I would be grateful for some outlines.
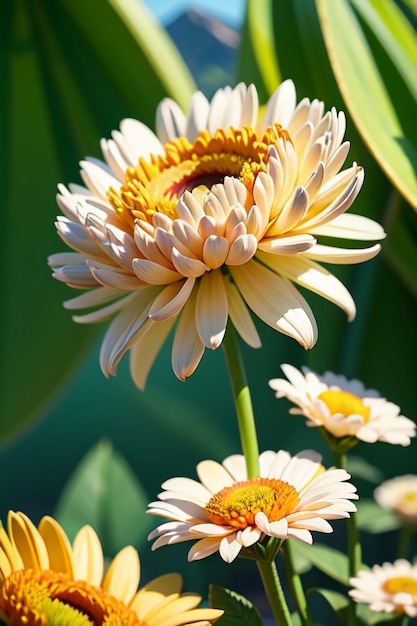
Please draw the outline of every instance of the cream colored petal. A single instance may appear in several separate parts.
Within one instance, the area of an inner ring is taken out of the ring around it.
[[[189,500],[203,507],[206,505],[212,494],[209,490],[196,480],[184,477],[174,477],[176,478],[169,479],[162,484],[162,488],[168,491],[174,491],[181,494]]]
[[[73,252],[61,252],[59,253],[53,254],[48,257],[48,265],[53,268],[59,268],[63,266],[72,265],[81,265],[85,264],[86,259],[85,255]]]
[[[133,546],[125,546],[116,556],[111,563],[107,571],[103,581],[102,588],[114,597],[128,605],[134,596],[138,588],[140,577],[140,563],[138,554],[136,550]]]
[[[276,237],[266,238],[259,242],[258,247],[264,252],[275,254],[290,254],[288,255],[296,254],[310,250],[316,242],[315,238],[308,234],[300,234],[302,235],[297,235]]]
[[[184,305],[191,293],[195,284],[195,278],[190,278],[184,281],[179,281],[168,286],[156,297],[149,310],[149,318],[158,322],[168,319],[179,312]]]
[[[175,600],[155,615],[154,619],[147,620],[148,626],[159,626],[163,623],[163,626],[205,626],[209,624],[209,619],[212,620],[221,616],[223,611],[212,609],[201,609],[189,610],[187,607],[195,597],[190,594],[184,595]],[[200,600],[200,595],[196,597]]]
[[[343,309],[348,317],[349,322],[353,320],[356,314],[356,307],[352,297],[347,289],[335,276],[319,265],[301,256],[293,257],[270,256],[267,258],[260,253],[260,256],[268,266],[291,280],[316,293]]]
[[[222,342],[226,328],[228,316],[227,298],[225,289],[223,276],[220,270],[214,270],[205,274],[200,280],[197,293],[195,312],[197,332],[202,342],[207,348],[216,349]]]
[[[100,353],[100,365],[104,374],[107,376],[115,374],[117,365],[124,354],[131,346],[134,342],[147,320],[151,325],[152,323],[148,318],[148,312],[152,302],[159,292],[158,288],[151,287],[139,291],[129,302],[128,306],[117,315],[110,325],[103,340]]]
[[[385,238],[386,234],[381,226],[373,220],[364,216],[349,213],[345,214],[339,215],[326,224],[311,227],[308,231],[312,234],[348,239],[359,240],[379,240]]]
[[[14,547],[20,554],[24,567],[28,569],[41,570],[49,569],[49,560],[47,550],[43,539],[36,527],[26,515],[20,512],[10,511],[8,515],[8,533],[11,541]]]
[[[65,243],[71,248],[81,253],[86,256],[92,256],[96,258],[102,258],[103,256],[102,250],[98,247],[96,242],[91,239],[83,225],[72,221],[65,217],[59,216],[58,217],[55,223],[58,234]]]
[[[380,252],[381,248],[379,244],[363,249],[352,249],[340,248],[318,244],[315,245],[315,246],[305,252],[303,256],[314,261],[319,261],[336,264],[349,264],[360,263],[373,258]]]
[[[239,334],[247,344],[254,348],[261,348],[261,341],[255,325],[249,312],[247,306],[235,285],[230,280],[225,280],[225,287],[227,298],[228,313],[231,321]]]
[[[224,487],[233,485],[235,481],[223,465],[212,460],[206,460],[199,463],[196,468],[197,474],[202,484],[213,494],[223,489]]]
[[[237,557],[243,546],[240,544],[236,538],[236,533],[235,533],[223,538],[220,543],[219,550],[220,555],[225,562],[230,563]]]
[[[135,119],[129,118],[125,118],[120,124],[121,133],[117,135],[112,134],[123,155],[128,158],[132,166],[136,166],[138,161],[139,157],[143,157],[147,160],[151,154],[163,154],[163,147],[157,136],[143,123]]]
[[[219,547],[220,541],[218,537],[207,537],[196,542],[190,549],[188,553],[188,561],[190,562],[202,559],[213,554],[218,551]]]
[[[135,292],[98,310],[81,315],[73,315],[72,319],[76,322],[81,324],[98,323],[108,319],[128,306],[132,299],[135,299]]]
[[[84,526],[77,534],[73,543],[73,564],[75,580],[84,580],[92,585],[100,587],[102,581],[104,568],[103,553],[100,541],[95,531],[89,526]]]
[[[167,574],[154,579],[143,586],[135,596],[129,607],[135,611],[141,621],[146,621],[147,616],[151,613],[157,610],[158,606],[164,603],[167,597],[180,593],[182,588],[182,578],[180,574]]]
[[[194,278],[199,277],[211,269],[207,265],[198,259],[192,258],[182,254],[178,249],[174,248],[172,250],[172,261],[174,265],[178,272],[177,276],[181,277]]]
[[[186,123],[186,118],[184,113],[176,102],[169,98],[165,98],[159,103],[156,113],[156,126],[157,134],[163,144],[185,135]]]
[[[119,180],[123,180],[126,171],[128,167],[133,165],[130,160],[123,155],[116,142],[112,139],[108,140],[102,138],[100,141],[100,147],[106,162],[110,169]]]
[[[229,240],[224,237],[220,237],[215,235],[211,235],[205,240],[203,248],[203,258],[204,264],[213,270],[221,267],[224,263],[228,255],[229,249]]]
[[[86,263],[78,265],[69,265],[63,266],[53,271],[52,275],[55,279],[65,283],[69,286],[78,289],[87,289],[99,286],[99,284],[92,275]]]
[[[203,247],[203,240],[194,227],[184,220],[176,219],[172,225],[173,233],[176,238],[182,245],[185,249],[190,251],[189,257],[193,255],[197,258],[201,258]]]
[[[296,104],[296,93],[294,84],[292,80],[284,80],[272,95],[268,101],[266,109],[261,125],[262,128],[273,126],[274,123],[280,123],[285,129],[294,113]]]
[[[112,289],[119,289],[121,293],[137,290],[145,284],[142,280],[138,280],[138,277],[127,271],[121,268],[91,260],[87,260],[86,264],[92,275],[99,284]]]
[[[305,300],[290,283],[256,261],[252,260],[243,267],[230,267],[231,273],[241,294],[249,306],[262,320],[273,328],[295,339],[307,349],[313,347],[317,338],[317,329],[315,319],[308,304]]]
[[[99,287],[95,289],[81,294],[81,295],[66,301],[62,304],[67,310],[73,310],[94,307],[110,302],[116,298],[120,298],[120,290],[106,287]]]
[[[204,215],[203,208],[198,200],[190,191],[186,190],[182,195],[177,204],[176,210],[179,218],[185,221],[191,225],[191,226],[196,227]]]
[[[112,175],[107,165],[96,160],[94,161],[86,160],[80,162],[81,169],[80,174],[85,184],[91,192],[107,202],[107,192],[111,186],[117,190],[120,186],[121,181]]]
[[[309,200],[307,192],[301,187],[299,187],[284,205],[277,218],[268,229],[265,233],[267,237],[273,237],[289,231],[295,229],[303,219],[307,213]]]
[[[188,115],[185,131],[185,136],[192,142],[194,142],[197,136],[200,131],[206,129],[209,110],[209,102],[202,92],[198,91],[192,95],[190,106],[190,111]]]
[[[214,134],[217,129],[224,127],[223,121],[225,111],[228,105],[229,98],[232,90],[229,86],[224,87],[226,88],[218,89],[214,95],[210,103],[210,108],[208,118],[207,127],[210,133]]]
[[[139,279],[151,285],[164,285],[178,281],[183,277],[180,274],[173,270],[147,259],[136,258],[132,264],[132,268]]]
[[[256,87],[251,83],[247,88],[243,95],[242,110],[241,121],[240,126],[249,126],[255,128],[258,118],[259,102],[258,93]]]
[[[44,540],[47,550],[49,558],[49,568],[55,572],[60,572],[68,574],[72,579],[73,577],[72,549],[68,538],[63,529],[55,519],[49,516],[44,516],[41,520],[38,528],[41,535]]]
[[[179,379],[183,381],[193,373],[198,365],[204,353],[204,346],[197,332],[195,317],[196,297],[194,289],[180,316],[177,328],[175,333],[172,350],[172,367],[175,374]]]
[[[163,322],[152,323],[146,333],[132,346],[130,356],[130,371],[132,379],[139,389],[144,390],[150,370],[159,352],[167,338],[177,318],[173,317]]]
[[[140,223],[136,223],[134,231],[134,237],[136,245],[142,255],[147,259],[163,266],[170,267],[171,263],[161,251],[156,242],[154,237],[141,227]]]
[[[235,239],[231,245],[226,260],[226,265],[233,266],[246,264],[256,253],[258,246],[257,238],[252,234],[242,234]]]

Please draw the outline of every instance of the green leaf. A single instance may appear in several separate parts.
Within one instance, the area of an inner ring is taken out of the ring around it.
[[[412,124],[413,110],[408,107],[403,109],[403,115],[406,110],[407,118],[400,119],[391,96],[390,85],[386,85],[374,58],[372,51],[358,20],[348,0],[335,1],[331,0],[316,0],[321,25],[331,63],[341,92],[352,117],[368,147],[386,174],[411,205],[417,208],[417,173],[414,165],[417,160],[417,150],[404,131],[404,125]]]
[[[307,545],[299,541],[293,541],[292,548],[294,559],[301,558],[309,560],[312,565],[333,579],[343,584],[348,585],[349,577],[349,565],[347,556],[336,549],[320,544]]]
[[[135,476],[121,456],[114,451],[108,442],[99,442],[82,460],[74,472],[61,495],[56,511],[56,517],[65,529],[71,539],[82,526],[89,524],[96,530],[102,542],[104,553],[109,557],[126,545],[131,544],[137,546],[145,541],[150,528],[151,522],[145,514],[149,500]]]
[[[262,621],[258,612],[251,602],[242,596],[230,590],[211,583],[209,590],[209,598],[210,606],[214,608],[222,609],[226,612],[216,623],[222,626],[262,626]]]
[[[416,228],[415,223],[411,225],[411,220],[409,219],[410,224],[407,223],[407,208],[403,206],[403,210],[400,211],[390,229],[390,235],[384,246],[384,257],[413,296],[417,299],[417,274],[415,270],[417,266],[417,257]],[[414,233],[412,227],[414,225]]]
[[[317,587],[308,590],[308,595],[315,593],[323,597],[333,610],[336,615],[338,622],[343,625],[347,623],[347,612],[350,602],[348,597],[340,593],[335,591]]]
[[[383,474],[379,468],[370,463],[365,459],[361,457],[353,455],[349,455],[347,461],[347,469],[349,473],[351,473],[354,479],[360,478],[369,482],[376,484],[380,484],[384,478]]]
[[[53,397],[57,389],[74,369],[91,343],[97,327],[76,325],[61,304],[72,296],[69,288],[53,280],[47,265],[47,256],[65,248],[55,232],[54,223],[58,210],[55,200],[57,183],[79,182],[78,162],[88,154],[99,156],[100,137],[109,135],[123,117],[132,116],[153,125],[157,102],[168,93],[184,103],[193,91],[194,85],[184,65],[166,34],[138,1],[131,2],[51,0],[17,0],[0,4],[0,37],[2,44],[0,96],[0,129],[3,159],[0,176],[4,210],[1,251],[3,300],[1,310],[0,441],[27,425]]]
[[[399,521],[391,511],[382,508],[373,499],[360,499],[357,505],[357,522],[360,529],[370,533],[375,534],[386,532],[397,529],[400,527]]]

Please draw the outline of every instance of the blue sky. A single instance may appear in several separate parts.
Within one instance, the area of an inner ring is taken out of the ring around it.
[[[201,9],[210,14],[224,21],[229,25],[235,27],[239,27],[243,19],[243,15],[246,3],[245,0],[144,0],[144,2],[164,25],[170,22],[189,8],[193,7]]]

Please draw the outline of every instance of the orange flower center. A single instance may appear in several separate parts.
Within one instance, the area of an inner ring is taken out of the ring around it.
[[[0,617],[10,626],[122,626],[138,626],[140,623],[137,615],[124,604],[100,588],[95,587],[84,581],[74,581],[65,574],[57,573],[50,570],[38,571],[27,569],[12,572],[7,578],[0,582]]]
[[[368,422],[370,413],[370,408],[365,406],[361,399],[353,394],[345,391],[328,390],[328,391],[323,392],[317,397],[325,403],[332,415],[339,413],[343,414],[346,418],[353,414],[362,416],[364,420],[364,424]]]
[[[407,593],[417,598],[417,579],[411,577],[405,576],[397,576],[399,577],[394,577],[384,582],[383,587],[384,591],[391,594],[402,593]]]
[[[213,523],[221,525],[229,525],[237,529],[242,530],[249,526],[255,526],[255,515],[260,512],[264,513],[270,521],[276,521],[293,512],[299,500],[299,494],[293,486],[281,480],[262,478],[254,478],[239,482],[232,486],[225,488],[213,496],[205,507],[205,511],[208,517]]]
[[[162,212],[172,219],[176,219],[176,202],[183,192],[202,186],[206,188],[223,181],[226,176],[238,177],[251,192],[257,172],[262,170],[266,171],[267,149],[281,138],[289,140],[289,134],[277,124],[264,131],[261,137],[250,127],[229,130],[219,129],[212,135],[206,130],[200,132],[193,144],[186,137],[180,137],[166,144],[164,155],[151,155],[149,159],[140,158],[137,166],[129,168],[126,172],[125,182],[118,191],[110,187],[108,193],[108,198],[113,207],[128,224],[133,225],[135,217],[149,222],[154,212]]]

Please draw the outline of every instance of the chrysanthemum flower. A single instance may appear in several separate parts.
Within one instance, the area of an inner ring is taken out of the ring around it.
[[[417,524],[417,475],[411,474],[398,476],[384,482],[374,490],[374,498],[379,505],[384,508],[390,510],[398,516],[403,523],[408,524]]]
[[[348,249],[319,244],[316,237],[325,236],[356,240],[376,240],[385,237],[382,228],[369,218],[345,213],[356,197],[363,183],[363,169],[355,163],[341,172],[350,145],[344,140],[345,116],[334,109],[325,113],[322,101],[303,99],[297,105],[294,84],[289,80],[282,83],[270,99],[260,121],[257,92],[254,85],[220,89],[209,103],[200,91],[193,95],[188,116],[170,99],[162,100],[156,115],[157,135],[139,121],[126,118],[110,140],[101,141],[105,162],[92,158],[81,163],[81,175],[87,188],[78,186],[60,187],[58,203],[64,215],[57,218],[58,235],[75,251],[55,254],[48,259],[55,278],[85,292],[64,304],[69,309],[93,309],[84,315],[73,317],[79,323],[97,322],[114,317],[103,341],[100,360],[105,376],[114,375],[121,357],[131,349],[131,374],[137,385],[143,389],[151,366],[175,323],[176,327],[172,351],[172,368],[181,381],[193,374],[206,348],[215,349],[221,344],[229,317],[244,341],[255,348],[261,343],[249,310],[274,329],[295,339],[306,348],[312,348],[318,335],[313,313],[294,283],[315,292],[341,307],[352,320],[356,309],[350,294],[338,279],[321,266],[319,262],[350,264],[364,261],[378,254],[379,244],[363,249]]]
[[[402,614],[412,617],[417,617],[417,564],[413,565],[405,559],[399,559],[392,563],[385,562],[382,566],[376,565],[370,570],[360,570],[356,578],[350,578],[350,584],[354,587],[348,593],[356,602],[368,604],[370,609],[374,611],[396,614]]]
[[[138,554],[132,546],[128,546],[119,552],[105,573],[101,544],[94,530],[87,525],[79,531],[72,546],[60,525],[51,517],[44,517],[37,528],[24,513],[10,512],[8,518],[8,532],[0,526],[0,618],[9,626],[142,626],[172,626],[191,625],[208,626],[220,617],[224,611],[197,608],[202,598],[196,594],[181,594],[182,580],[179,574],[169,574],[153,580],[137,591],[140,577],[140,564]]]
[[[410,437],[415,436],[416,425],[413,421],[399,414],[401,408],[379,396],[376,390],[366,389],[359,380],[348,380],[343,376],[327,372],[321,377],[304,366],[301,371],[286,363],[280,367],[288,379],[273,379],[269,381],[270,388],[274,389],[278,398],[286,397],[299,408],[290,408],[290,414],[304,415],[307,419],[307,426],[320,426],[337,438],[352,437],[371,443],[379,441],[406,446],[410,444]]]
[[[260,477],[248,479],[244,455],[234,455],[227,457],[222,464],[209,460],[198,463],[197,472],[200,482],[188,478],[180,477],[169,479],[162,486],[165,491],[158,495],[160,500],[150,504],[148,512],[173,520],[159,526],[149,535],[149,539],[156,539],[152,548],[189,540],[198,540],[189,551],[188,557],[189,561],[201,559],[218,551],[226,562],[232,562],[243,548],[249,548],[265,536],[287,539],[293,537],[307,543],[312,544],[311,531],[332,532],[332,528],[326,520],[348,517],[357,508],[350,500],[357,499],[356,489],[350,482],[345,482],[350,476],[346,471],[339,469],[325,469],[321,464],[321,456],[313,451],[304,451],[292,457],[287,451],[265,451],[259,457]]]

